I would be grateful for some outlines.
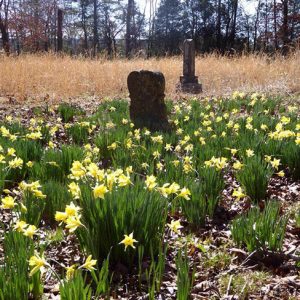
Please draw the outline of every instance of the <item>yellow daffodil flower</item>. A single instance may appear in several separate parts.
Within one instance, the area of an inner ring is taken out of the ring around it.
[[[233,163],[233,168],[236,170],[241,170],[242,169],[244,165],[239,161],[235,161],[237,162]]]
[[[237,188],[239,189],[234,189],[233,194],[232,192],[232,196],[236,198],[237,200],[241,200],[239,199],[246,197],[246,194],[244,194],[242,188],[240,187]]]
[[[114,142],[109,146],[107,146],[107,149],[110,150],[115,150],[118,146],[116,142]]]
[[[71,178],[77,179],[77,180],[85,176],[86,174],[86,170],[82,164],[82,163],[78,161],[74,161],[72,164],[71,173]]]
[[[179,195],[178,193],[178,197],[181,197],[185,199],[186,200],[190,200],[191,193],[190,190],[185,187],[181,189]]]
[[[13,209],[15,205],[16,205],[15,200],[12,196],[7,196],[1,199],[2,205],[0,207],[3,209]]]
[[[84,225],[80,222],[80,217],[82,216],[78,215],[77,216],[73,216],[68,218],[66,221],[66,228],[69,229],[69,232],[72,233],[79,227]]]
[[[92,257],[92,255],[89,255],[86,260],[84,264],[79,267],[79,269],[83,268],[89,270],[89,271],[93,270],[97,270],[93,267],[97,264],[97,260],[93,260]]]
[[[133,183],[131,182],[130,177],[123,174],[121,174],[118,178],[118,186],[120,187],[124,187],[131,184]]]
[[[17,168],[21,169],[23,164],[23,160],[21,158],[17,158],[17,157],[13,159],[14,160],[9,161],[9,167],[13,169],[16,169]]]
[[[32,168],[33,166],[33,162],[32,161],[28,161],[26,164],[26,165],[28,168]]]
[[[271,166],[276,170],[277,170],[280,164],[280,159],[275,159],[274,157],[274,159],[270,161]]]
[[[77,207],[72,201],[69,206],[68,204],[65,209],[65,213],[66,213],[68,217],[75,216],[76,216],[81,209],[78,205]]]
[[[24,235],[32,239],[35,234],[37,233],[37,229],[35,225],[29,225],[23,232]]]
[[[48,264],[43,256],[41,257],[36,253],[35,255],[30,257],[29,262],[29,266],[32,268],[29,275],[30,277],[32,276],[40,270],[43,271],[44,267]]]
[[[181,225],[179,220],[174,221],[173,219],[170,224],[167,224],[170,229],[174,232],[178,234],[179,233],[179,229],[183,228],[183,226]]]
[[[71,182],[68,186],[69,189],[68,190],[71,194],[74,199],[79,199],[80,197],[81,192],[80,189],[79,185],[74,182]]]
[[[99,185],[97,185],[93,190],[94,197],[97,198],[104,199],[105,194],[109,191],[105,185],[103,184]]]
[[[280,177],[284,177],[285,175],[284,171],[280,170],[282,171],[277,172],[276,175],[278,175]]]
[[[145,182],[146,186],[149,191],[153,190],[157,185],[156,178],[154,175],[149,175],[151,176],[146,176],[146,178]]]
[[[65,212],[62,212],[56,211],[55,216],[55,220],[58,222],[65,222],[67,220],[68,216],[69,215]]]
[[[17,221],[13,229],[17,231],[18,232],[23,232],[24,230],[28,225],[25,221],[19,220],[21,221]]]
[[[246,152],[247,157],[251,157],[254,156],[254,151],[251,149],[247,149]]]
[[[128,235],[126,235],[125,233],[124,238],[119,244],[124,244],[125,248],[125,252],[128,246],[129,246],[135,249],[134,243],[135,243],[139,242],[133,238],[133,233],[132,233]]]
[[[69,281],[72,279],[73,279],[76,269],[76,264],[74,264],[70,266],[65,268],[66,270],[66,280]]]

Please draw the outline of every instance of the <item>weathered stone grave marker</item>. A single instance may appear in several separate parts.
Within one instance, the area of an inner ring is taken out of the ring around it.
[[[186,41],[185,39],[183,46],[184,50],[183,59],[183,76],[180,76],[180,89],[182,92],[198,94],[198,93],[202,92],[202,85],[198,82],[198,78],[195,74],[195,48],[194,41],[191,39],[187,39]]]
[[[141,128],[146,127],[152,131],[161,130],[165,131],[170,129],[167,117],[167,109],[164,101],[165,83],[165,79],[163,74],[159,72],[153,72],[145,70],[140,71],[134,71],[130,73],[127,79],[127,82],[131,100],[130,107],[130,118],[137,128]]]

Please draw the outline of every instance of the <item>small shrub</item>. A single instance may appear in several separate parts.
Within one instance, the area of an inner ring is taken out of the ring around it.
[[[234,220],[231,227],[232,239],[240,246],[246,245],[247,250],[251,252],[255,250],[264,251],[264,250],[279,251],[281,250],[286,229],[287,217],[279,217],[280,209],[279,203],[273,202],[269,202],[261,213],[258,207],[253,208],[246,214],[239,217]]]

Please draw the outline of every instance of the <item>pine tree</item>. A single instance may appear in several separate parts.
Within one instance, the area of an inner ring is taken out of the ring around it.
[[[183,11],[181,2],[178,0],[162,0],[158,9],[155,20],[155,51],[160,54],[172,54],[179,53],[180,49],[179,46],[182,41],[184,36],[183,29],[183,16],[182,18]]]

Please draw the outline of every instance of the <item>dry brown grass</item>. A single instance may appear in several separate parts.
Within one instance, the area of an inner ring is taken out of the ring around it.
[[[176,97],[176,84],[182,71],[182,57],[176,57],[144,60],[140,59],[127,60],[121,59],[110,61],[102,59],[98,60],[92,60],[80,58],[60,57],[53,55],[26,55],[18,57],[0,57],[0,97],[10,95],[20,99],[31,97],[39,99],[48,94],[51,99],[76,98],[91,95],[99,97],[122,97],[127,96],[126,78],[130,71],[141,69],[158,70],[163,72],[166,78],[168,97]],[[231,58],[214,55],[196,58],[196,71],[203,85],[204,95],[220,95],[230,93],[234,90],[247,91],[259,91],[284,94],[300,92],[300,50],[286,59],[279,56],[271,59],[261,55],[257,56],[251,55]]]

